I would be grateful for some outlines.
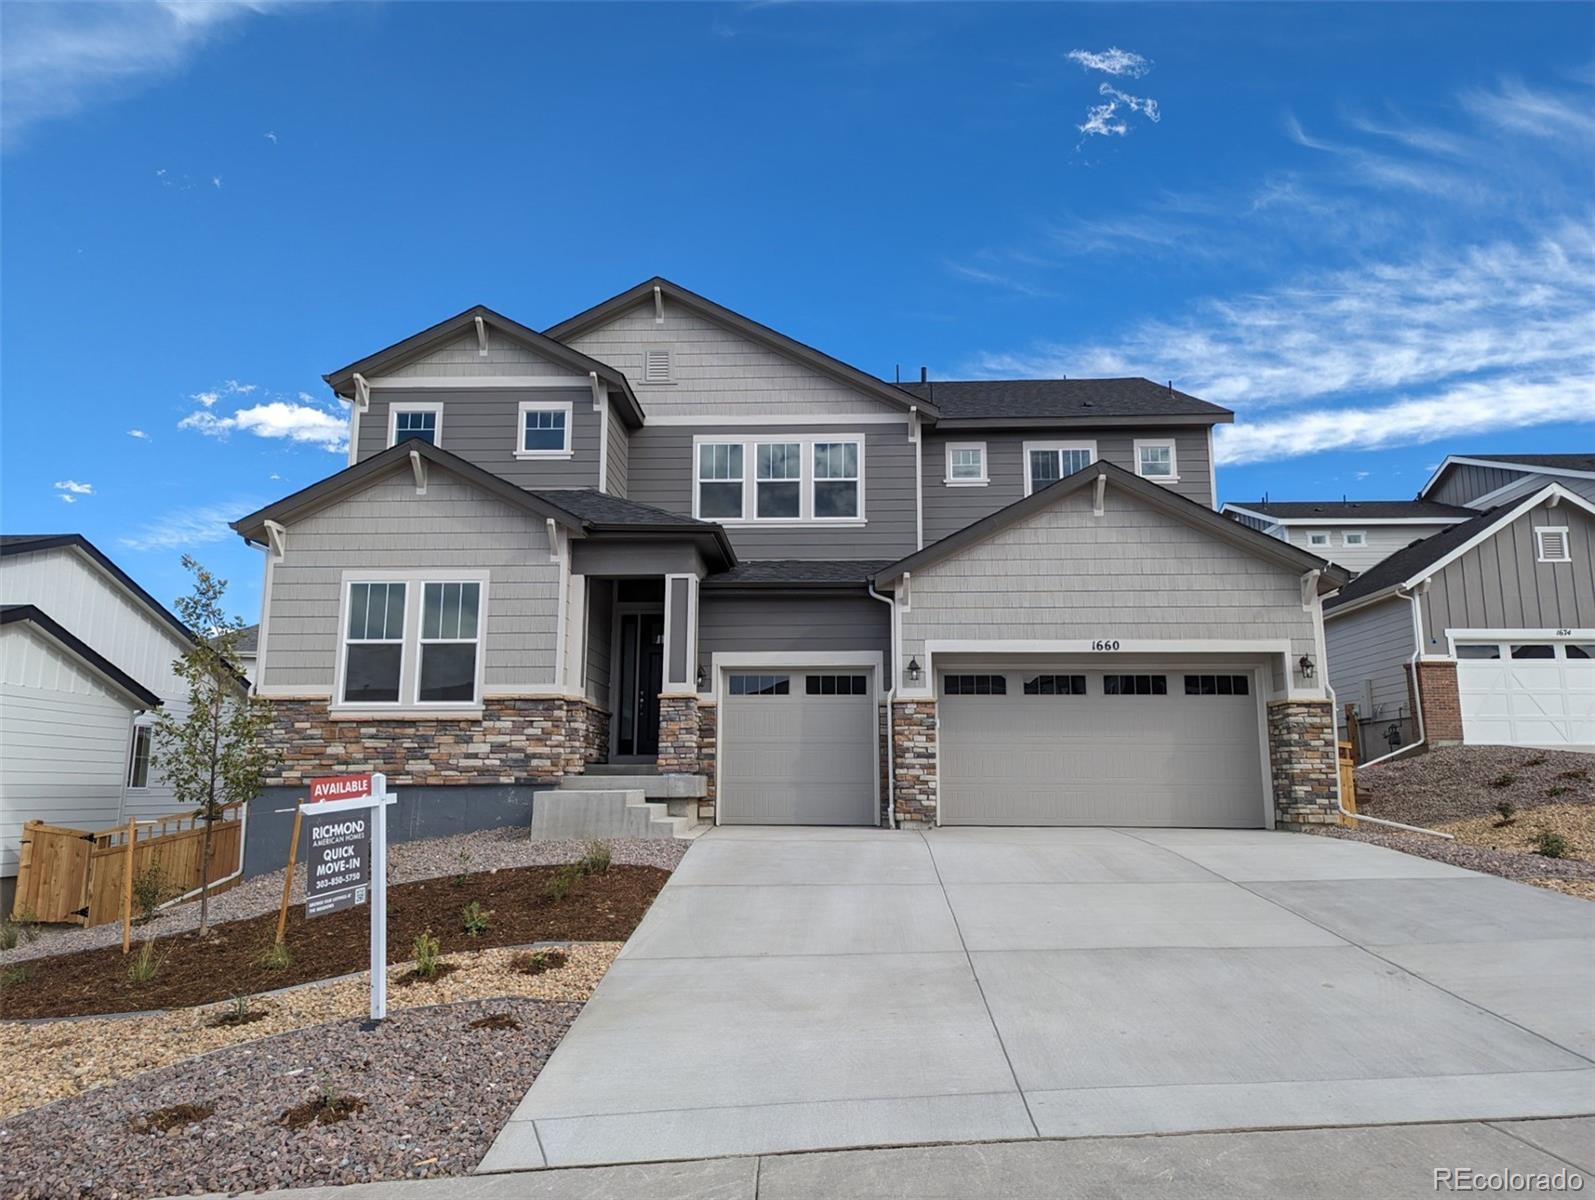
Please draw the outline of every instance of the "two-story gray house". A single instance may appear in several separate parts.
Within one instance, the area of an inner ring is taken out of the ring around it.
[[[724,823],[1254,826],[1333,820],[1337,809],[1333,717],[1325,683],[1321,597],[1349,576],[1314,555],[1214,512],[1212,431],[1230,412],[1146,379],[889,383],[658,277],[539,332],[479,306],[327,375],[351,411],[349,467],[234,523],[265,554],[255,690],[274,705],[284,790],[316,774],[376,768],[435,816],[431,828],[522,818],[534,789],[596,789],[621,774],[674,780],[697,799],[688,816]]]

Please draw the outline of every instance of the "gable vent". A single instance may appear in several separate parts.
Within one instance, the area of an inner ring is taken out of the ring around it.
[[[649,383],[668,382],[670,378],[670,355],[668,350],[651,350],[646,350],[644,380]]]
[[[1536,530],[1539,544],[1539,562],[1570,562],[1568,532],[1566,528],[1547,527]]]

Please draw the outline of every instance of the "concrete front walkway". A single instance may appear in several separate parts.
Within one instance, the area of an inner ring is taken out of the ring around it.
[[[916,1143],[1183,1132],[1199,1130],[1548,1117],[1595,1113],[1595,904],[1360,843],[1261,831],[964,829],[909,832],[725,828],[696,842],[484,1160],[484,1172]]]

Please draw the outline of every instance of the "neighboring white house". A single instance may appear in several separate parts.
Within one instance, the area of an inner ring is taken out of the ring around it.
[[[1395,552],[1473,517],[1477,511],[1458,505],[1425,500],[1266,501],[1228,502],[1222,507],[1225,516],[1357,572],[1365,571]]]
[[[155,713],[161,707],[183,712],[187,690],[172,668],[191,640],[187,627],[80,534],[0,536],[0,606],[5,610],[0,641],[0,888],[7,901],[18,869],[20,836],[24,822],[35,819],[92,830],[111,827],[131,817],[153,817],[180,811],[172,792],[149,763]]]

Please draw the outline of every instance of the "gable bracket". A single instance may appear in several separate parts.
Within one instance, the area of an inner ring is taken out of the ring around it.
[[[267,519],[263,524],[267,535],[269,552],[273,558],[280,560],[285,556],[286,546],[287,530],[281,523]]]
[[[1094,485],[1093,515],[1101,518],[1105,513],[1105,493],[1107,482],[1107,475],[1098,475]]]
[[[370,398],[370,385],[366,378],[359,373],[355,373],[352,378],[356,390],[355,405],[358,412],[365,412],[369,410]]]
[[[1304,573],[1301,577],[1301,604],[1303,611],[1312,611],[1317,592],[1317,584],[1322,572],[1318,569],[1313,569]]]
[[[653,294],[655,313],[655,325],[661,325],[664,323],[664,309],[663,304],[662,291],[659,286],[653,286]]]
[[[483,316],[477,315],[474,319],[478,342],[478,355],[485,357],[488,352],[488,334]]]
[[[592,395],[593,409],[596,413],[601,411],[606,393],[606,389],[600,381],[596,371],[590,371],[588,377]]]
[[[547,531],[549,543],[549,561],[553,563],[560,563],[562,559],[560,544],[561,531],[555,519],[551,517],[547,519]]]
[[[426,461],[417,450],[412,449],[408,452],[414,478],[417,494],[424,494],[427,487],[428,470]]]

